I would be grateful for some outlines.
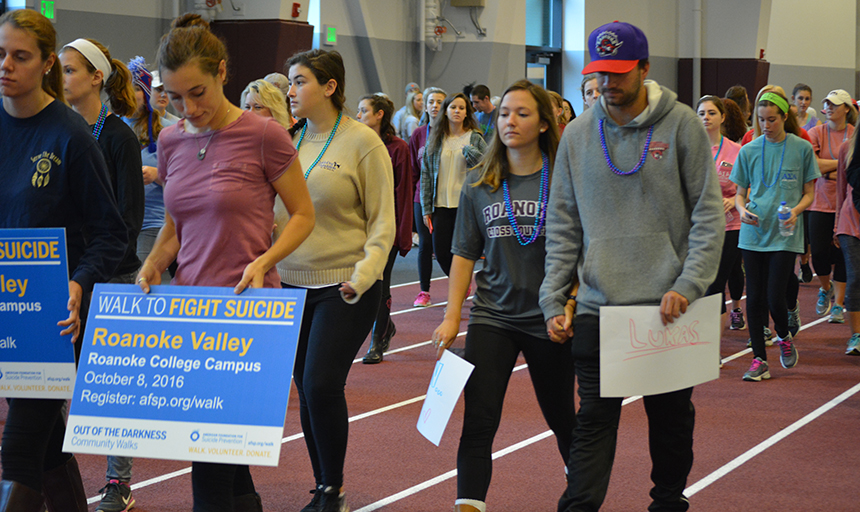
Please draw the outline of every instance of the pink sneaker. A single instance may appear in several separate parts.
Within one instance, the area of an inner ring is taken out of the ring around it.
[[[421,291],[416,297],[413,304],[413,307],[428,307],[431,303],[430,294],[427,292]]]

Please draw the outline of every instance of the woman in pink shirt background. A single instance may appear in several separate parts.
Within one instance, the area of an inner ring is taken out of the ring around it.
[[[839,147],[852,136],[857,118],[857,113],[852,104],[850,95],[844,90],[838,89],[830,92],[823,101],[823,110],[828,122],[810,129],[809,134],[822,176],[816,182],[814,203],[809,207],[809,236],[812,266],[821,284],[816,305],[816,313],[820,316],[830,314],[829,323],[844,323],[843,308],[846,278],[845,264],[841,250],[834,244],[833,235],[837,205],[836,179]]]
[[[722,192],[726,221],[726,232],[719,269],[714,283],[708,288],[706,295],[719,293],[723,294],[721,328],[726,324],[728,313],[725,304],[725,290],[731,272],[741,255],[738,245],[738,240],[741,223],[734,200],[738,188],[729,178],[741,146],[731,140],[723,134],[723,123],[726,119],[725,108],[722,101],[717,96],[703,96],[697,104],[697,112],[710,139],[714,161]],[[735,316],[744,316],[740,307],[732,311],[732,323],[735,323]]]
[[[844,302],[845,312],[852,334],[847,344],[846,355],[860,355],[860,216],[854,199],[855,195],[854,191],[860,177],[860,161],[854,162],[852,158],[856,152],[858,133],[856,129],[851,138],[840,146],[837,171],[837,209],[835,215],[835,239],[844,256],[846,271],[846,285]]]

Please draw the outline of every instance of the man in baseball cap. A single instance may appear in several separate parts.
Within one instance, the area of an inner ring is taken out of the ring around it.
[[[596,73],[602,97],[565,129],[556,157],[546,220],[546,266],[539,301],[551,340],[560,342],[576,333],[571,347],[579,389],[580,402],[568,463],[568,487],[559,502],[558,512],[598,511],[605,498],[614,459],[622,397],[601,397],[601,381],[618,377],[600,374],[600,308],[604,306],[658,305],[663,325],[671,324],[685,312],[688,305],[703,295],[716,276],[723,243],[725,220],[722,198],[707,134],[691,108],[676,101],[677,94],[647,78],[649,69],[647,40],[640,29],[627,23],[615,22],[597,28],[588,38],[591,61],[582,73]],[[650,511],[685,511],[690,506],[683,493],[693,460],[693,432],[695,413],[691,400],[692,387],[643,396],[649,423],[649,443],[653,465]],[[571,282],[578,278],[575,320],[565,314]]]

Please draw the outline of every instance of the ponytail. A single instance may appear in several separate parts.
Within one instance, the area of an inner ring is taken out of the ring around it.
[[[110,59],[111,65],[111,72],[107,80],[104,85],[104,89],[108,97],[112,112],[123,117],[129,117],[137,110],[136,100],[132,83],[132,77],[130,72],[124,63],[116,59],[111,59],[105,48],[106,55]]]

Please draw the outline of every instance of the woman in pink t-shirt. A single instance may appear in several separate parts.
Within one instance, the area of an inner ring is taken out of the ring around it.
[[[228,101],[224,94],[228,56],[224,44],[208,30],[208,24],[195,14],[186,14],[174,21],[171,31],[162,38],[157,57],[165,88],[173,105],[184,119],[162,131],[159,138],[158,173],[164,185],[165,221],[153,248],[139,272],[138,283],[147,294],[151,285],[159,284],[163,272],[175,258],[178,266],[172,285],[232,286],[237,294],[249,287],[279,288],[280,284],[275,265],[302,243],[314,227],[314,211],[295,148],[287,131],[276,122],[244,111]],[[263,510],[247,466],[194,462],[192,466],[192,483],[195,511]],[[275,196],[282,198],[291,216],[276,242],[272,243]]]
[[[845,312],[852,334],[847,344],[846,355],[860,355],[860,214],[855,203],[855,187],[860,184],[860,160],[854,161],[853,156],[857,154],[858,131],[856,129],[851,138],[840,146],[837,173],[837,208],[835,216],[835,237],[844,257],[846,269]]]
[[[697,114],[702,121],[711,143],[713,156],[722,192],[726,221],[726,230],[721,259],[716,279],[708,289],[706,295],[719,293],[723,294],[721,328],[725,325],[728,314],[725,305],[725,290],[729,277],[741,254],[738,245],[738,240],[741,221],[735,206],[734,199],[738,188],[729,178],[736,158],[741,146],[724,135],[722,126],[726,117],[725,108],[722,101],[717,96],[703,96],[697,104]],[[734,300],[731,313],[733,325],[743,324],[743,313],[738,302]]]
[[[831,91],[823,101],[823,111],[827,119],[827,123],[812,128],[809,133],[822,176],[816,182],[814,203],[809,207],[809,236],[812,265],[821,284],[816,305],[816,313],[820,316],[830,314],[829,323],[844,323],[843,307],[846,277],[844,260],[841,250],[834,244],[833,233],[835,222],[835,214],[838,207],[836,185],[839,147],[852,136],[857,118],[857,113],[852,104],[850,95],[846,91],[840,89]]]

